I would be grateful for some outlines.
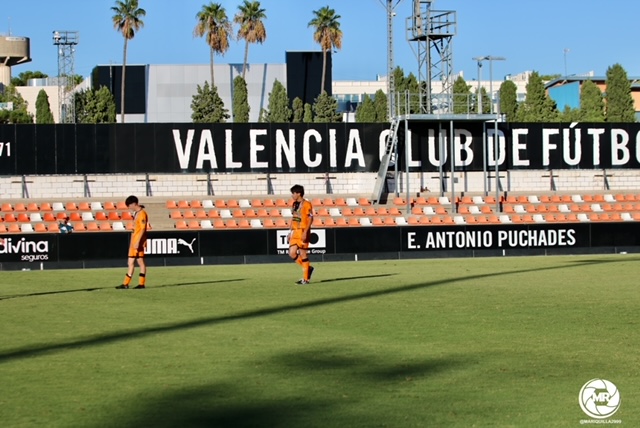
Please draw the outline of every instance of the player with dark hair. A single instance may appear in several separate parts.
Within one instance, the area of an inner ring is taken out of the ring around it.
[[[312,205],[308,200],[304,199],[304,187],[300,185],[294,185],[291,189],[292,197],[294,201],[292,205],[292,214],[291,225],[289,235],[289,256],[298,264],[302,266],[303,272],[303,278],[295,283],[303,285],[309,284],[314,269],[310,264],[307,253],[308,251],[311,232],[311,227],[313,219],[313,209]]]
[[[116,287],[118,289],[128,289],[131,280],[134,273],[136,260],[140,268],[139,283],[134,289],[144,289],[146,278],[146,265],[144,261],[144,254],[146,246],[148,221],[148,217],[143,205],[139,205],[139,201],[136,196],[130,195],[124,202],[130,210],[133,211],[134,221],[134,226],[130,242],[128,257],[128,271],[122,284]]]

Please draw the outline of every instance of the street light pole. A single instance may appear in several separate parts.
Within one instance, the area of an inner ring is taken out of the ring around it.
[[[480,85],[480,70],[483,61],[489,61],[490,69],[489,92],[489,96],[491,100],[490,107],[490,113],[493,113],[493,88],[492,84],[493,78],[492,76],[493,72],[493,66],[492,68],[493,61],[503,61],[507,59],[503,57],[487,55],[488,56],[477,57],[471,58],[478,62],[478,81],[478,95],[479,99],[478,106],[478,114],[482,114],[482,97]]]

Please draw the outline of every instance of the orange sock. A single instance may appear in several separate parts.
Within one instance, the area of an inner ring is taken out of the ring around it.
[[[140,273],[139,276],[139,285],[145,285],[146,278],[146,274],[142,273]]]
[[[305,266],[303,264],[303,262],[300,257],[296,257],[295,262],[301,266]]]
[[[124,285],[129,285],[131,281],[131,276],[127,274],[126,273],[125,278],[123,282]]]
[[[308,281],[309,279],[309,270],[310,264],[309,259],[305,259],[302,261],[303,273],[303,278]]]

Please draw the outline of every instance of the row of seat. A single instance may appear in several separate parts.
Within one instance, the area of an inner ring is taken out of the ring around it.
[[[105,210],[109,211],[118,210],[122,211],[127,209],[127,207],[123,201],[117,202],[107,202],[103,203],[98,201],[90,202],[86,201],[84,202],[52,202],[54,203],[44,202],[39,204],[34,202],[28,203],[2,203],[0,206],[0,212],[8,213],[17,212],[46,212],[69,211],[101,211]]]
[[[111,211],[107,212],[101,211],[96,212],[88,211],[82,212],[74,211],[69,213],[62,211],[57,213],[49,212],[36,212],[24,213],[26,212],[0,214],[0,222],[11,223],[17,222],[20,223],[32,222],[30,223],[41,222],[48,222],[61,221],[67,219],[71,221],[116,221],[121,220],[128,221],[133,220],[132,214],[128,211]]]
[[[0,223],[0,233],[60,233],[59,224],[55,222],[49,223],[43,221],[38,223]],[[98,221],[88,222],[78,221],[69,223],[74,227],[73,232],[121,231],[133,230],[133,221],[124,222],[120,221],[111,222],[107,221]],[[147,229],[152,230],[151,224]]]
[[[208,210],[204,209],[192,210],[170,210],[169,217],[175,220],[184,219],[188,220],[193,219],[220,218],[261,218],[272,217],[270,218],[284,217],[288,218],[292,217],[292,211],[289,207],[280,209],[276,208],[242,209],[214,209]],[[333,217],[370,216],[403,215],[397,207],[378,207],[370,206],[366,208],[362,207],[324,208],[315,209],[315,217],[329,216]],[[445,214],[446,210],[442,207],[437,207],[435,211],[431,209],[432,213],[440,213]],[[425,210],[429,210],[432,207],[426,207]]]
[[[561,212],[561,213],[578,212],[629,212],[640,211],[640,203],[599,203],[565,204],[561,203],[559,204],[540,204],[536,205],[530,204],[525,206],[521,204],[509,205],[503,205],[503,211],[506,213],[515,213],[519,214],[534,213]]]
[[[170,200],[166,202],[166,208],[171,210],[182,209],[210,209],[217,208],[217,209],[278,208],[291,207],[292,201],[281,198],[275,199],[256,199],[251,200],[247,199],[227,199],[205,200],[180,200],[178,201]],[[365,198],[357,198],[352,197],[348,198],[313,198],[310,201],[314,207],[350,207],[367,206],[371,205],[370,201]]]

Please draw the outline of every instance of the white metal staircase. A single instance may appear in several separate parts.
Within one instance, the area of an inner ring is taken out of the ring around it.
[[[389,166],[392,160],[394,160],[397,143],[397,137],[400,120],[398,117],[394,117],[391,122],[388,136],[386,141],[385,150],[381,160],[373,191],[371,198],[372,203],[379,203],[385,184]]]

